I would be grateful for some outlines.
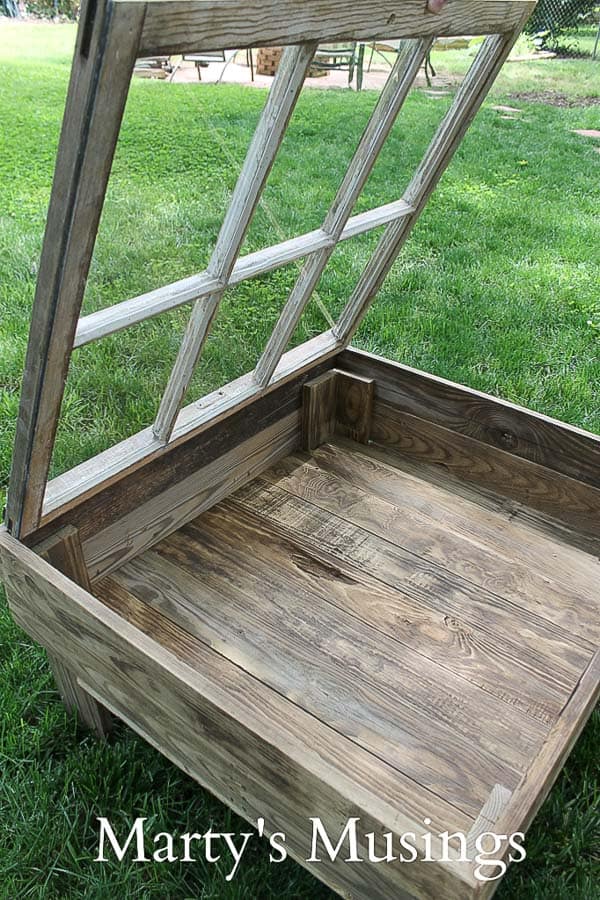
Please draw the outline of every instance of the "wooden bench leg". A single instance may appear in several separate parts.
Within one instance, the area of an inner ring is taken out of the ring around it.
[[[65,666],[59,658],[49,652],[48,657],[51,669],[59,692],[65,706],[69,711],[76,710],[79,717],[83,723],[100,737],[104,738],[112,726],[112,718],[109,712],[80,686],[71,670]]]
[[[83,723],[96,732],[99,737],[105,737],[111,726],[112,721],[110,713],[81,687],[72,671],[51,650],[48,655],[51,668],[60,694],[67,710],[75,709]],[[91,592],[91,585],[77,529],[72,526],[65,526],[35,548],[37,553],[62,573],[85,589]]]

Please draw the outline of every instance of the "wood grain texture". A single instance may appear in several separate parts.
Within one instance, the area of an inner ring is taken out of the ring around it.
[[[68,577],[86,590],[91,590],[91,583],[89,574],[83,554],[79,532],[74,526],[70,525],[60,528],[49,537],[35,546],[35,552]]]
[[[583,674],[543,747],[496,821],[497,833],[512,833],[516,831],[525,831],[530,825],[553,785],[597,703],[600,696],[600,650],[597,650]],[[477,895],[482,900],[487,900],[493,895],[495,887],[490,884],[481,888]]]
[[[336,364],[342,369],[376,379],[378,400],[401,411],[431,421],[446,428],[557,471],[564,475],[600,488],[600,437],[591,433],[501,399],[362,351],[351,348],[342,353]]]
[[[170,439],[182,403],[203,347],[270,171],[274,162],[316,49],[316,42],[286,47],[251,142],[224,218],[208,267],[209,274],[217,279],[218,288],[203,301],[195,303],[186,327],[179,351],[161,401],[153,429],[156,437],[165,442]]]
[[[193,275],[89,314],[79,319],[73,346],[78,347],[114,333],[164,312],[206,297],[218,289],[219,285],[217,278],[206,271]],[[288,264],[329,246],[334,239],[321,229],[317,229],[307,233],[254,252],[239,257],[233,268],[228,281],[230,287]],[[411,213],[412,209],[401,199],[350,217],[339,238],[343,241]]]
[[[300,436],[299,412],[295,411],[276,421],[230,450],[224,452],[150,499],[142,500],[123,516],[91,536],[84,544],[84,553],[92,578],[97,579],[146,549],[225,497],[278,460],[299,446]]]
[[[317,378],[305,383],[303,390],[302,419],[302,445],[304,449],[310,451],[332,438],[336,428],[337,374],[334,370],[329,370]]]
[[[477,841],[485,832],[494,832],[497,821],[502,814],[512,795],[511,791],[503,785],[496,783],[466,837],[467,851],[469,858],[473,859],[479,851],[477,847]],[[503,833],[496,830],[497,835]]]
[[[242,525],[239,535],[249,542],[243,555],[227,535],[245,518],[218,510],[161,543],[154,551],[122,568],[116,577],[132,591],[250,672],[415,780],[435,790],[441,796],[476,815],[490,790],[490,773],[506,764],[511,779],[511,768],[521,766],[525,757],[541,744],[547,729],[519,712],[510,712],[501,702],[407,647],[400,646],[366,621],[329,602],[307,578],[302,593],[291,591],[285,581],[295,568],[282,558],[264,530]],[[469,748],[468,741],[484,709],[499,716],[476,748]],[[433,749],[428,736],[438,735]]]
[[[180,414],[177,427],[167,447],[156,439],[151,428],[146,428],[49,482],[46,492],[42,525],[47,525],[90,499],[134,475],[144,465],[144,474],[138,477],[141,484],[152,471],[150,464],[165,458],[171,459],[176,448],[186,446],[187,450],[182,452],[185,461],[186,452],[194,453],[194,440],[224,420],[230,420],[246,433],[248,429],[254,427],[251,420],[260,421],[266,407],[277,401],[286,405],[285,392],[272,393],[290,382],[290,398],[299,397],[302,381],[320,374],[322,365],[340,349],[329,333],[325,333],[285,354],[274,380],[267,391],[261,392],[250,375],[243,376],[184,408]],[[217,431],[209,437],[218,447],[220,439]],[[242,411],[256,402],[247,418]],[[162,477],[169,471],[169,465],[165,464]],[[119,491],[115,490],[113,498],[119,497]],[[84,523],[74,523],[82,530]],[[235,441],[235,431],[229,439]],[[90,516],[90,528],[95,528]],[[156,477],[161,477],[155,469]]]
[[[537,509],[561,521],[574,530],[597,540],[600,532],[600,490],[480,441],[463,435],[376,401],[372,425],[372,440],[378,444],[391,446],[414,459],[440,465],[467,481],[471,481]]]
[[[460,475],[432,462],[418,461],[389,445],[379,445],[371,442],[367,447],[354,448],[393,473],[400,472],[413,484],[422,486],[424,497],[436,496],[445,512],[452,518],[455,506],[475,511],[474,529],[497,530],[499,541],[520,560],[526,561],[531,568],[559,582],[569,584],[570,572],[574,572],[577,579],[577,566],[580,562],[585,572],[595,579],[600,568],[600,542],[592,537],[581,535],[563,523],[525,504],[518,499],[508,497],[482,484],[463,480]],[[538,556],[547,538],[553,541],[556,555],[546,561]],[[338,442],[343,446],[345,438],[339,437]]]
[[[97,685],[97,697],[152,741],[164,753],[252,823],[261,815],[282,825],[297,856],[308,857],[306,819],[320,809],[327,827],[340,832],[349,815],[359,815],[365,830],[415,831],[422,827],[422,809],[427,809],[436,831],[466,829],[470,820],[438,797],[411,782],[253,678],[130,595],[107,584],[103,604],[65,578],[4,532],[0,532],[0,567],[16,620],[37,640],[52,647],[59,642],[63,652],[70,655],[79,680]],[[408,867],[362,865],[353,867],[328,866],[325,861],[313,869],[318,877],[327,878],[339,891],[353,891],[355,896],[386,898],[397,890],[409,893],[442,890],[450,898],[461,898],[475,886],[469,869],[455,862],[436,866],[418,863]]]
[[[314,376],[310,372],[252,402],[251,415],[241,408],[230,416],[191,433],[188,440],[169,446],[143,466],[124,471],[121,476],[110,479],[97,491],[73,497],[72,501],[58,510],[56,515],[49,517],[48,524],[33,535],[36,542],[54,533],[56,529],[67,523],[77,527],[85,547],[86,558],[93,570],[100,557],[90,550],[89,541],[103,532],[108,541],[98,538],[106,549],[119,546],[119,527],[115,524],[122,520],[126,533],[139,510],[138,523],[153,509],[163,512],[165,520],[182,503],[198,495],[204,486],[210,491],[215,484],[210,473],[224,472],[236,458],[236,451],[240,447],[240,460],[244,459],[243,444],[270,428],[274,454],[284,432],[290,436],[295,429],[297,441],[288,447],[300,446],[299,420],[303,382]],[[202,486],[198,472],[209,476],[209,484]],[[254,456],[257,446],[254,442],[248,457]],[[83,468],[93,477],[94,471],[84,464]],[[282,431],[277,428],[277,422],[282,422]],[[162,494],[164,501],[162,508],[159,498]],[[323,371],[318,366],[313,372]]]
[[[592,643],[575,631],[593,615],[595,559],[521,524],[504,523],[503,502],[477,504],[474,493],[455,494],[425,476],[437,467],[413,463],[409,473],[381,461],[384,449],[346,441],[289,457],[95,586],[105,607],[0,530],[0,568],[16,618],[34,637],[71,658],[77,683],[250,820],[268,812],[300,842],[303,813],[318,798],[334,826],[356,810],[377,831],[393,820],[395,829],[411,830],[434,805],[436,830],[476,831],[494,818],[497,830],[519,830],[530,819],[589,713],[599,678]],[[350,884],[348,869],[333,865],[325,875],[334,888],[356,896],[479,896],[471,864],[377,868]],[[564,567],[576,595],[578,569],[587,588],[563,623],[559,608],[560,582],[540,583],[541,571],[511,570],[510,541],[522,552],[555,559],[557,572]],[[473,555],[471,568],[452,570]],[[502,595],[506,583],[514,593],[509,599]]]
[[[148,3],[142,42],[142,55],[197,52],[199,47],[215,49],[280,45],[312,40],[327,42],[491,33],[509,31],[520,25],[536,4],[503,0],[454,0],[437,15],[428,12],[426,6],[418,0],[406,0],[400,5],[394,0],[373,0],[367,4],[340,5],[332,0],[305,0],[301,4],[290,0],[251,0],[242,4],[237,0],[160,0]]]
[[[354,375],[338,370],[337,385],[336,433],[346,436],[359,443],[366,444],[370,438],[375,386],[373,379]]]
[[[96,7],[89,37],[83,26],[79,30],[61,135],[34,302],[17,426],[7,505],[7,521],[10,529],[17,537],[30,533],[38,526],[75,331],[83,296],[105,192],[138,46],[144,14],[144,5],[116,6],[109,2],[99,2]],[[82,23],[87,19],[84,9]]]
[[[325,485],[334,477],[352,509],[348,514],[365,525],[374,520],[372,530],[416,553],[439,563],[470,581],[499,592],[507,599],[524,606],[581,638],[591,647],[600,642],[600,624],[596,600],[596,586],[600,578],[600,561],[594,557],[537,534],[502,515],[502,510],[489,513],[472,501],[465,501],[421,478],[412,477],[372,456],[372,447],[361,448],[363,453],[349,443],[343,446],[332,444],[318,448],[309,460],[316,483],[327,474]],[[275,471],[297,474],[300,460],[281,461]],[[324,485],[320,500],[331,496]]]
[[[351,562],[301,533],[297,533],[253,513],[247,505],[243,507],[243,521],[257,534],[261,535],[262,547],[256,555],[262,559],[268,551],[269,565],[278,570],[282,567],[280,557],[285,559],[289,590],[304,598],[308,609],[312,604],[312,594],[316,591],[329,602],[366,623],[401,645],[397,651],[401,658],[408,649],[474,684],[513,709],[517,709],[544,726],[549,726],[560,711],[573,683],[573,677],[561,684],[547,674],[553,671],[553,657],[538,656],[537,661],[515,643],[504,641],[505,635],[499,628],[469,620],[468,610],[459,615],[446,612],[441,597],[439,603],[431,602],[423,593],[416,595],[409,586],[390,586],[362,566]],[[211,515],[211,528],[222,509],[228,515],[236,511],[235,499],[215,509]]]
[[[96,734],[100,739],[104,739],[112,727],[113,723],[110,711],[85,688],[81,684],[72,670],[68,665],[64,664],[60,655],[49,651],[48,656],[49,664],[58,690],[64,705],[68,711],[75,711],[81,722]]]
[[[363,569],[383,583],[439,610],[443,616],[449,616],[468,627],[483,628],[489,635],[496,634],[508,657],[523,660],[529,667],[570,691],[593,651],[593,645],[573,641],[567,632],[526,609],[519,609],[497,594],[454,575],[442,567],[364,530],[342,516],[326,512],[304,498],[298,498],[261,478],[236,493],[235,502],[282,526],[295,541],[308,540],[310,546],[317,544],[350,564]],[[519,632],[516,636],[514,624],[518,612]]]
[[[81,721],[96,733],[98,737],[104,738],[112,726],[110,713],[79,685],[75,673],[62,661],[62,657],[49,653],[49,662],[59,692],[66,708],[77,712]],[[70,526],[61,529],[50,538],[38,545],[35,549],[38,555],[86,591],[91,589],[89,574],[85,562],[77,529]]]

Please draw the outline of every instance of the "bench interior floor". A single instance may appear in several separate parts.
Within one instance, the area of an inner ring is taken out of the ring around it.
[[[372,445],[364,446],[341,439],[311,453],[290,456],[193,521],[95,585],[96,595],[127,617],[127,597],[166,618],[187,635],[324,724],[339,742],[341,759],[347,740],[359,745],[382,774],[392,772],[423,795],[422,809],[438,811],[443,826],[470,829],[499,785],[509,797],[537,757],[593,655],[599,636],[595,603],[600,563],[596,558],[567,542],[546,524],[518,515],[500,497],[444,479],[440,467],[419,467]]]

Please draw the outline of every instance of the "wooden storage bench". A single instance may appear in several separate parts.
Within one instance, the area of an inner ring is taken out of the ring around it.
[[[116,715],[251,823],[264,819],[266,832],[285,832],[287,852],[343,896],[373,900],[489,897],[497,886],[498,862],[511,852],[507,836],[492,852],[480,843],[485,832],[508,836],[527,829],[593,708],[599,685],[600,439],[584,431],[459,385],[351,348],[348,343],[533,7],[530,3],[453,0],[435,17],[418,3],[260,3],[253,18],[241,15],[241,4],[162,0],[149,4],[121,1],[83,9],[33,314],[6,519],[0,534],[0,572],[15,620],[46,648],[63,700],[100,734]],[[294,43],[282,60],[206,272],[81,318],[82,297],[127,89],[136,56]],[[240,247],[318,41],[383,39],[408,38],[322,228],[240,258]],[[155,425],[46,483],[71,349],[190,301],[195,305]],[[383,207],[352,216],[353,207],[434,36],[486,32],[488,37],[404,194]],[[254,372],[181,409],[182,400],[225,287],[305,256],[306,262]],[[290,337],[337,242],[378,226],[386,229],[340,319],[329,330],[288,351]],[[318,816],[333,844],[354,822],[359,857],[385,853],[387,834],[397,857],[402,836],[430,834],[429,855],[422,841],[412,862],[345,862],[351,842],[335,860],[320,846],[320,861],[311,860],[312,819]]]

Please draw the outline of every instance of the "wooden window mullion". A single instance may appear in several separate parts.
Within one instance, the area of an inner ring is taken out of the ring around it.
[[[330,238],[329,244],[308,258],[273,331],[255,370],[255,380],[264,386],[268,384],[328,262],[340,238],[354,206],[369,176],[431,44],[430,37],[407,42],[397,59],[375,109],[369,121],[345,176],[325,219],[322,229]]]
[[[154,424],[154,434],[160,441],[167,441],[172,433],[181,405],[196,366],[198,359],[232,272],[247,230],[291,116],[316,48],[315,42],[286,48],[233,194],[208,269],[208,274],[215,278],[220,287],[203,301],[195,303]]]

